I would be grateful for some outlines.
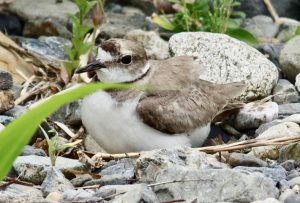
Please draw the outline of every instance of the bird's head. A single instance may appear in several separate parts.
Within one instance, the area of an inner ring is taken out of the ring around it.
[[[114,83],[134,82],[143,76],[149,70],[149,66],[147,63],[147,58],[146,53],[142,45],[137,42],[132,41],[123,39],[111,39],[102,43],[100,47],[98,48],[98,52],[95,60],[87,65],[78,69],[75,73],[80,73],[94,71],[96,72],[98,78],[101,82]]]

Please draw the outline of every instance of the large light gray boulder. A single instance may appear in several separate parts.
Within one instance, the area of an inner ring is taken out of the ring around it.
[[[300,72],[300,36],[297,36],[293,38],[286,43],[281,51],[280,56],[280,61],[279,59],[281,69],[286,78],[293,83],[295,82],[296,77]]]
[[[240,98],[245,100],[254,99],[260,97],[264,97],[270,94],[272,89],[276,85],[278,78],[278,71],[275,65],[257,50],[243,42],[223,34],[203,32],[187,32],[183,33],[179,33],[172,36],[169,41],[169,47],[174,56],[187,55],[196,57],[199,62],[208,69],[199,76],[202,79],[218,83],[226,83],[240,81],[244,81],[249,85],[245,92]]]

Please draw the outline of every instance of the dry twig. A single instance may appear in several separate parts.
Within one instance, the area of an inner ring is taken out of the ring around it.
[[[300,135],[296,136],[292,136],[294,137],[287,136],[279,138],[265,139],[254,139],[227,144],[212,146],[205,147],[195,148],[194,149],[211,154],[224,151],[230,151],[241,150],[254,147],[266,146],[275,145],[285,145],[293,143],[296,143],[300,141]],[[132,152],[130,153],[111,154],[105,153],[98,153],[94,154],[95,157],[99,157],[103,159],[104,160],[110,160],[126,158],[138,158],[143,152]]]

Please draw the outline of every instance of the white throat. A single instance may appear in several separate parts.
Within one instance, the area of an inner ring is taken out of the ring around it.
[[[110,83],[118,83],[135,81],[136,80],[142,76],[147,73],[147,72],[150,68],[150,64],[148,63],[147,63],[141,72],[135,73],[134,74],[125,69],[120,67],[109,68],[105,69],[107,68],[100,69],[96,71],[97,75],[101,82]]]

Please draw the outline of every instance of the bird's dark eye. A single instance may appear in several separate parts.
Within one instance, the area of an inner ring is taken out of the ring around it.
[[[121,61],[121,63],[126,65],[130,64],[132,60],[132,56],[130,55],[124,55],[126,56],[122,56]]]

